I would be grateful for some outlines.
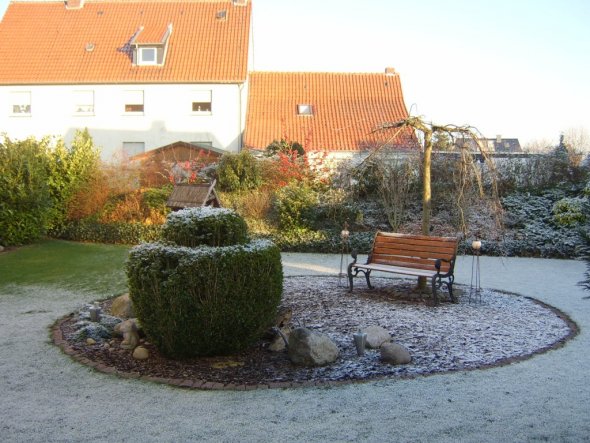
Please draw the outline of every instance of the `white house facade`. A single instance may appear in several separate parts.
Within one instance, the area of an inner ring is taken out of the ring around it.
[[[120,156],[127,157],[179,141],[236,152],[240,151],[245,122],[247,83],[237,84],[145,84],[111,85],[90,84],[86,85],[20,85],[0,86],[0,103],[4,104],[0,113],[0,132],[5,132],[11,139],[40,138],[50,135],[61,137],[69,144],[77,130],[88,128],[96,146],[100,147],[103,159],[108,160]]]
[[[246,117],[248,90],[247,76],[250,56],[250,2],[227,0],[164,2],[153,0],[129,1],[71,1],[11,2],[0,25],[0,125],[0,132],[13,139],[32,137],[59,136],[69,143],[77,130],[88,129],[104,160],[134,155],[179,141],[235,152],[241,149]]]

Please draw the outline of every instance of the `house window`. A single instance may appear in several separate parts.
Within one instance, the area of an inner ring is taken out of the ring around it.
[[[140,90],[134,90],[132,91],[124,91],[124,109],[125,113],[132,114],[144,113],[144,92]]]
[[[139,63],[137,64],[144,65],[157,65],[157,52],[156,48],[150,47],[139,48]]]
[[[11,114],[15,116],[31,116],[31,91],[20,91],[18,92],[11,92],[10,97]]]
[[[127,157],[131,157],[145,152],[145,143],[143,142],[123,142],[123,147],[122,147],[124,155]]]
[[[298,104],[297,107],[297,111],[298,115],[313,115],[313,109],[311,104]]]
[[[73,107],[75,115],[94,115],[94,91],[82,90],[80,91],[74,91],[73,96]]]
[[[191,101],[192,105],[192,114],[211,114],[212,110],[212,91],[208,90],[209,91],[193,91],[191,95],[193,96]]]

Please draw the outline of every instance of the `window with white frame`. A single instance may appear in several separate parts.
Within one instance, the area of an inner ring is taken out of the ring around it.
[[[80,90],[73,92],[73,107],[75,115],[94,115],[94,91],[90,90]]]
[[[135,155],[140,154],[145,152],[145,143],[143,142],[123,142],[122,147],[123,152],[126,157],[131,157]]]
[[[124,112],[127,114],[140,114],[144,112],[144,90],[128,90],[124,92]]]
[[[192,91],[191,95],[192,111],[193,114],[211,114],[212,110],[212,90],[204,90],[202,91]]]
[[[31,91],[16,91],[10,93],[10,111],[12,115],[17,116],[31,116]]]
[[[140,47],[139,50],[139,57],[138,64],[143,65],[157,65],[157,49],[153,47]]]

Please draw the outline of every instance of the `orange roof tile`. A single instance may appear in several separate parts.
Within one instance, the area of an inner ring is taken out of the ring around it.
[[[244,142],[246,146],[257,149],[263,149],[273,141],[283,138],[301,143],[309,150],[349,151],[362,150],[381,145],[391,134],[369,134],[378,124],[400,120],[408,116],[398,75],[347,73],[299,73],[255,72],[250,74],[248,110]],[[414,147],[412,136],[405,132],[405,137],[398,137],[393,144]],[[312,115],[298,115],[298,104],[308,104],[312,106]]]
[[[87,0],[80,9],[66,9],[64,1],[10,2],[0,26],[0,84],[165,83],[226,83],[246,81],[251,3],[246,6],[234,6],[231,0],[139,1],[110,0],[102,1]],[[137,39],[142,42],[160,42],[169,24],[173,27],[164,66],[134,66],[131,61],[129,42],[139,29],[144,27]],[[227,9],[226,20],[215,19],[219,9]]]

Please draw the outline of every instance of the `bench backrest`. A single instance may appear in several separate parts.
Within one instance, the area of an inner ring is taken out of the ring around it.
[[[372,263],[408,267],[419,269],[431,270],[435,270],[435,263],[437,259],[451,260],[456,256],[458,244],[458,238],[452,237],[440,237],[404,234],[381,232],[377,232],[374,240],[372,252],[369,260]],[[445,273],[449,271],[451,264],[442,261],[440,273]]]

